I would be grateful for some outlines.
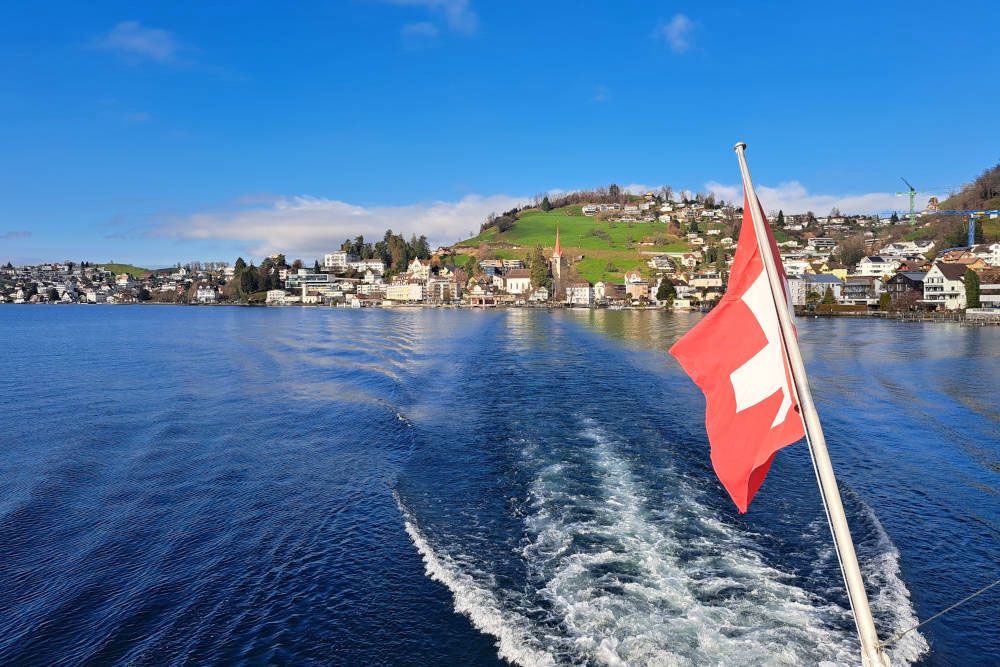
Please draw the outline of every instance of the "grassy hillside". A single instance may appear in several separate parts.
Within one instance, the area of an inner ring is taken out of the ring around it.
[[[116,263],[107,263],[103,264],[99,264],[98,266],[114,273],[128,273],[137,276],[149,273],[151,273],[150,269],[143,268],[128,264]]]
[[[582,215],[578,205],[546,212],[531,210],[522,213],[512,228],[499,235],[494,227],[458,245],[476,247],[483,243],[504,243],[519,246],[518,248],[499,248],[494,250],[495,256],[506,258],[524,258],[535,245],[541,245],[549,256],[554,245],[556,230],[558,226],[563,253],[567,258],[581,255],[585,258],[573,265],[580,277],[593,282],[604,280],[621,281],[626,270],[645,269],[648,256],[639,252],[676,252],[688,250],[688,245],[671,233],[669,225],[660,223],[610,223]],[[642,246],[637,244],[647,239],[656,239],[656,246]]]

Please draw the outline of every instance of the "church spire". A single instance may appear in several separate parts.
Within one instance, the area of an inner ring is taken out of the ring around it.
[[[558,224],[556,230],[556,237],[554,250],[553,255],[555,257],[561,257],[561,249]]]

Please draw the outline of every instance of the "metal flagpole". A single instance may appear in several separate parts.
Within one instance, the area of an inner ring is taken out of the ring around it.
[[[777,271],[761,210],[751,179],[745,156],[746,144],[741,142],[735,145],[758,245],[769,281],[791,371],[794,388],[798,399],[820,491],[834,540],[862,648],[862,664],[866,667],[889,667],[888,658],[881,648],[853,543],[819,417],[811,393],[803,360],[796,339],[783,285]]]

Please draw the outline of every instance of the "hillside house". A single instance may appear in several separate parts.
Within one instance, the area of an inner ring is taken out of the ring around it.
[[[894,275],[900,263],[897,259],[875,255],[863,257],[858,264],[857,269],[857,275],[867,277],[882,277]]]
[[[972,247],[971,251],[973,255],[984,260],[990,267],[1000,267],[1000,242],[995,242],[990,244],[980,244]]]

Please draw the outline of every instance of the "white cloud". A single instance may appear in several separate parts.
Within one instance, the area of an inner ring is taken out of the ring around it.
[[[96,47],[116,52],[134,59],[146,59],[165,64],[176,62],[179,53],[183,48],[170,31],[154,28],[144,27],[137,21],[123,21],[114,26],[111,31],[96,41]]]
[[[803,213],[811,210],[817,215],[826,215],[834,207],[839,208],[843,213],[852,214],[908,210],[909,206],[908,198],[896,196],[893,192],[877,192],[853,194],[826,194],[810,193],[799,181],[789,181],[774,187],[756,185],[758,197],[767,212],[782,210],[787,213]],[[705,184],[705,189],[719,198],[731,202],[742,203],[742,185],[727,185],[712,181]],[[926,206],[928,195],[917,196],[916,203],[919,210]]]
[[[477,31],[479,22],[477,14],[471,9],[468,0],[384,0],[394,5],[421,7],[441,16],[450,30],[467,35],[472,35]]]
[[[390,227],[396,233],[426,235],[433,244],[448,244],[467,237],[470,231],[475,233],[488,214],[509,209],[524,203],[528,197],[468,195],[457,201],[438,201],[398,206],[382,206],[366,207],[335,200],[306,196],[271,198],[265,206],[260,204],[229,211],[200,213],[176,220],[158,230],[155,235],[194,240],[216,240],[237,242],[251,256],[265,256],[275,252],[308,259],[315,258],[340,246],[344,239],[364,235],[366,239],[379,240]]]
[[[674,52],[679,53],[685,52],[691,48],[692,44],[692,33],[695,26],[691,19],[683,14],[676,14],[670,21],[661,25],[657,31],[656,35],[667,43]]]

